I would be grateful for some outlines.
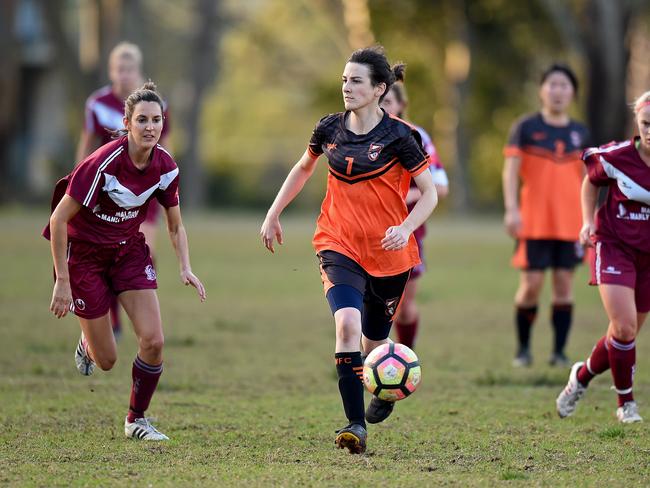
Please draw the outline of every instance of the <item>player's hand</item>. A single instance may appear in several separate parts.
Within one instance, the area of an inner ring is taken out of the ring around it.
[[[72,303],[72,296],[70,284],[68,280],[57,279],[54,286],[50,308],[50,310],[57,318],[61,318],[67,315],[68,312]]]
[[[274,249],[273,245],[275,238],[281,246],[283,243],[283,232],[278,217],[267,215],[261,227],[260,234],[263,245],[274,254]]]
[[[189,270],[184,270],[186,271],[181,271],[181,281],[187,286],[191,285],[196,288],[198,294],[202,303],[206,300],[206,291],[204,286],[200,280]]]
[[[594,247],[593,239],[594,235],[595,237],[596,227],[595,223],[591,222],[589,223],[585,223],[582,227],[580,231],[580,242],[583,246],[588,247]]]
[[[504,225],[509,235],[514,238],[518,237],[522,224],[521,217],[520,213],[518,209],[506,211],[504,218]]]
[[[405,247],[408,243],[409,238],[411,233],[402,226],[393,226],[388,228],[386,232],[384,237],[381,242],[383,249],[388,251],[399,250]]]

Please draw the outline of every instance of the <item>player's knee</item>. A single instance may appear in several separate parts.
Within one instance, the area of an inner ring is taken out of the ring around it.
[[[637,331],[636,321],[631,319],[617,319],[612,321],[613,334],[616,339],[623,341],[631,341],[635,339]]]
[[[113,368],[117,360],[117,355],[113,353],[109,353],[107,354],[103,354],[93,358],[100,369],[104,371],[108,371]]]
[[[161,334],[148,337],[144,337],[140,338],[140,347],[150,355],[158,355],[162,352],[164,345],[164,336]]]
[[[349,343],[357,342],[360,340],[361,332],[361,325],[357,316],[343,313],[336,319],[336,337],[338,342]]]
[[[405,323],[411,323],[417,320],[418,314],[417,307],[414,301],[407,301],[402,304],[399,309],[396,318],[397,321]]]

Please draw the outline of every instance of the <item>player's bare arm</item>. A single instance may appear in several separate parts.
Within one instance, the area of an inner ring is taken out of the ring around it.
[[[263,245],[271,252],[274,253],[274,239],[281,245],[283,244],[283,234],[279,219],[282,212],[293,200],[300,192],[306,182],[312,175],[316,166],[317,160],[306,150],[304,154],[291,170],[268,211],[265,219],[261,227],[260,234]]]

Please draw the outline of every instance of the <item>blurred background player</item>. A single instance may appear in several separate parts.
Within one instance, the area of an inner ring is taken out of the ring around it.
[[[155,198],[165,207],[170,238],[179,260],[181,282],[196,287],[201,300],[205,300],[205,288],[191,270],[187,237],[182,223],[178,199],[178,167],[167,151],[157,144],[163,127],[163,105],[153,83],[147,83],[127,97],[123,122],[126,135],[103,146],[76,166],[72,173],[57,183],[53,200],[54,209],[44,235],[50,239],[55,271],[55,282],[50,309],[58,318],[64,317],[71,308],[78,317],[82,332],[75,354],[75,361],[80,374],[91,375],[97,365],[106,372],[112,368],[117,358],[116,345],[109,318],[110,298],[116,295],[132,321],[138,341],[138,351],[132,367],[132,386],[129,410],[125,422],[126,437],[148,440],[167,440],[167,436],[155,429],[146,418],[145,414],[162,373],[162,351],[164,340],[157,292],[156,272],[144,236],[139,230],[150,201]]]
[[[318,157],[325,152],[329,168],[327,188],[313,241],[319,259],[323,285],[336,325],[335,359],[339,389],[349,424],[336,432],[336,446],[361,454],[366,448],[366,420],[371,423],[381,422],[391,414],[394,404],[374,397],[364,414],[361,347],[366,354],[388,340],[393,316],[398,307],[411,271],[420,261],[417,245],[412,234],[429,216],[437,204],[436,191],[429,172],[429,161],[415,136],[417,132],[404,122],[385,113],[378,105],[404,68],[401,63],[391,68],[381,47],[356,50],[346,63],[342,78],[342,94],[346,111],[325,116],[316,126],[307,150],[290,172],[269,210],[261,228],[262,243],[273,253],[275,239],[282,245],[283,235],[279,217],[284,208],[295,198],[314,171]],[[423,194],[412,211],[408,213],[405,200],[412,177]]]
[[[580,157],[581,151],[587,144],[589,133],[585,126],[571,119],[568,113],[571,103],[578,91],[577,79],[572,70],[565,65],[553,64],[542,74],[540,92],[541,110],[517,121],[512,127],[507,145],[504,150],[503,189],[505,210],[504,223],[508,234],[518,241],[512,264],[521,270],[519,286],[515,296],[515,318],[518,340],[518,348],[513,366],[529,366],[532,362],[530,347],[531,328],[535,320],[546,269],[552,268],[552,298],[551,321],[554,331],[554,344],[549,363],[553,365],[569,365],[564,351],[572,321],[573,309],[573,283],[574,269],[583,259],[583,248],[578,242],[581,222],[580,209],[580,188],[584,171]]]
[[[142,54],[140,49],[137,45],[122,41],[111,50],[108,62],[108,71],[110,84],[99,89],[90,95],[86,103],[85,112],[85,121],[77,150],[77,162],[82,161],[99,147],[112,141],[112,132],[123,128],[124,107],[125,99],[143,83],[142,64]],[[160,205],[155,201],[150,203],[146,218],[142,224],[141,229],[149,246],[155,250],[157,224],[160,216]],[[117,299],[113,298],[111,306],[111,320],[114,332],[118,338],[121,331],[121,320]],[[168,113],[164,104],[165,123],[160,141],[161,145],[165,145],[167,135],[169,131]]]
[[[420,255],[421,263],[415,266],[412,271],[404,292],[400,306],[396,313],[394,321],[397,337],[397,341],[413,349],[415,345],[420,317],[415,298],[416,298],[418,278],[423,274],[426,268],[424,258],[424,252],[423,241],[426,234],[426,224],[422,224],[413,233],[417,243]],[[449,186],[448,178],[439,158],[434,145],[430,137],[423,128],[413,125],[419,134],[422,141],[422,146],[430,159],[430,169],[433,181],[439,198],[447,197]],[[385,96],[380,105],[388,114],[404,119],[408,100],[403,78],[401,75]],[[406,199],[407,206],[409,211],[413,209],[421,195],[416,183],[412,181]]]
[[[572,367],[567,385],[555,401],[558,413],[562,418],[573,414],[577,403],[584,393],[590,381],[597,375],[611,369],[614,385],[618,398],[617,419],[624,423],[638,422],[642,420],[633,396],[633,382],[636,358],[635,340],[650,310],[650,92],[646,92],[633,104],[639,136],[631,140],[586,150],[583,156],[588,172],[582,187],[582,204],[583,224],[580,236],[584,244],[596,248],[591,255],[591,285],[597,285],[609,322],[606,334],[596,344],[586,362],[577,362]],[[606,200],[595,213],[599,186],[608,188]]]

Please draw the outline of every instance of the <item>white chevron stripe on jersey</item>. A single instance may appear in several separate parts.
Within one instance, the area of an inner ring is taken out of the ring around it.
[[[114,152],[110,154],[98,168],[92,184],[87,195],[82,203],[84,206],[88,206],[89,203],[95,190],[100,178],[103,171],[113,159],[123,151],[123,146],[119,146]]]
[[[616,180],[619,189],[628,199],[649,205],[650,205],[650,191],[641,186],[624,173],[611,164],[602,156],[600,156],[600,162],[606,174],[611,178]]]
[[[105,173],[105,183],[102,190],[106,192],[111,199],[120,207],[127,210],[142,206],[157,189],[165,191],[174,179],[175,179],[179,172],[178,168],[160,176],[159,182],[155,184],[143,192],[136,196],[131,190],[120,183],[116,176]]]

